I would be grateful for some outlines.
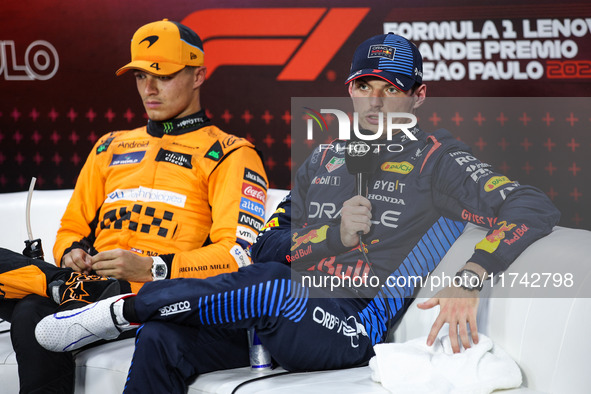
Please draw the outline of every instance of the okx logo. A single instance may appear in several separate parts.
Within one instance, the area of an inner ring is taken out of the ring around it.
[[[377,130],[372,134],[367,134],[368,130],[364,130],[364,134],[360,132],[359,123],[359,116],[358,112],[353,112],[353,119],[352,126],[349,115],[342,110],[334,109],[320,109],[320,113],[308,107],[304,107],[307,118],[307,140],[313,140],[315,124],[322,132],[328,129],[327,123],[322,114],[331,114],[336,117],[338,126],[338,138],[342,140],[351,140],[351,129],[359,140],[371,141],[383,138],[383,134],[385,131],[387,140],[392,140],[393,130],[400,130],[411,140],[417,141],[416,137],[410,129],[414,128],[417,123],[417,119],[414,114],[403,112],[378,112],[378,125]]]
[[[192,13],[182,20],[182,23],[194,29],[204,42],[204,51],[207,55],[208,78],[221,66],[284,66],[276,80],[311,81],[315,80],[368,13],[371,8],[314,8],[253,8],[200,10]]]

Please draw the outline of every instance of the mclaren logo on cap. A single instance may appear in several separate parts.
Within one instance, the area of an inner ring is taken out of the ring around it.
[[[153,35],[154,36],[149,36],[143,39],[138,45],[144,42],[144,41],[148,41],[149,43],[148,48],[154,44],[159,38],[159,36]]]

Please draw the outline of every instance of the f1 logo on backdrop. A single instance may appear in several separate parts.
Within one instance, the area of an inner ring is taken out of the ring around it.
[[[370,8],[315,8],[266,8],[212,9],[195,11],[180,22],[195,30],[204,43],[205,60],[209,78],[219,66],[284,66],[277,79],[284,81],[314,81],[368,13]]]

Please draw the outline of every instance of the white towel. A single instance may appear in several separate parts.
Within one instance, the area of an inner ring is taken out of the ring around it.
[[[372,379],[380,383],[391,392],[397,393],[489,393],[497,389],[515,388],[521,386],[522,378],[520,369],[507,353],[497,346],[485,335],[479,334],[479,343],[456,354],[452,351],[449,336],[438,338],[430,348],[426,344],[426,337],[411,340],[405,343],[387,343],[374,346],[376,356],[371,359],[369,364],[372,371]]]

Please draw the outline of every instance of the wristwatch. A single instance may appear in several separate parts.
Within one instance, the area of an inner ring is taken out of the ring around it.
[[[484,282],[477,273],[468,269],[462,269],[456,273],[454,280],[454,285],[458,286],[470,291],[478,290],[479,291],[483,289]]]
[[[151,270],[152,276],[152,277],[154,281],[166,279],[168,272],[168,268],[166,264],[163,260],[163,259],[157,256],[152,256],[153,262]]]

